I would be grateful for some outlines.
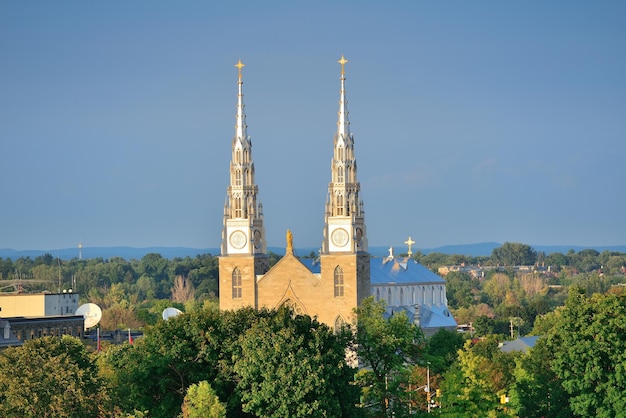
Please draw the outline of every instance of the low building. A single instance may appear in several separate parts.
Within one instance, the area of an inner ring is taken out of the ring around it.
[[[0,294],[0,337],[0,348],[22,345],[24,341],[48,336],[72,335],[82,339],[84,331],[84,316],[74,314],[78,308],[79,294],[70,292],[57,293],[44,293],[30,294],[26,293],[8,294]]]
[[[55,293],[50,293],[46,292],[30,294],[31,293],[0,293],[0,315],[3,317],[35,317],[58,316],[73,316],[79,306],[79,294],[70,291]]]

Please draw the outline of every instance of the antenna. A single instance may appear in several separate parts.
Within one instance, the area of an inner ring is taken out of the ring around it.
[[[102,317],[102,313],[101,308],[97,305],[93,303],[87,303],[82,305],[76,310],[75,315],[82,315],[84,318],[84,329],[93,327],[99,323]]]
[[[174,317],[179,315],[183,312],[176,308],[172,307],[167,307],[162,313],[162,319],[167,320]]]
[[[78,245],[79,255],[79,260],[82,260],[82,247],[83,247],[82,243],[82,239],[81,239]]]

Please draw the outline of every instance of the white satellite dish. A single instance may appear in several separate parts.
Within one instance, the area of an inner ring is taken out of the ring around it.
[[[93,303],[87,303],[82,305],[76,310],[75,315],[82,315],[84,318],[84,325],[85,329],[90,328],[98,324],[102,317],[102,313],[101,308],[97,305]]]
[[[167,307],[162,313],[162,319],[167,320],[181,314],[183,312],[176,308],[171,307]]]

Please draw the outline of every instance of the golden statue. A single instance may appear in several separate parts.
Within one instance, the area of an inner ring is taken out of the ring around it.
[[[286,238],[287,244],[286,253],[293,253],[293,236],[290,230],[288,229],[286,234]]]

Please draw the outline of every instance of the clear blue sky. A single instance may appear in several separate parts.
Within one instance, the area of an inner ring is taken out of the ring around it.
[[[284,246],[285,230],[292,229],[296,247],[315,247],[321,243],[323,217],[337,117],[341,53],[347,57],[347,93],[370,246],[401,246],[410,234],[420,248],[488,241],[551,245],[626,245],[626,1],[343,1],[271,2],[145,1],[0,1],[0,248],[48,250],[76,246],[185,246],[203,248],[219,246],[235,115],[238,58],[244,62],[244,98],[269,246]]]

